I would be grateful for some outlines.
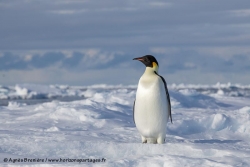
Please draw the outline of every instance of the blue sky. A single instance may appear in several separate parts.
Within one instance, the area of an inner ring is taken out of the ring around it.
[[[0,1],[0,85],[12,85],[18,83],[59,84],[79,85],[102,84],[137,84],[139,78],[144,70],[144,65],[139,62],[132,61],[133,58],[149,54],[155,55],[161,68],[159,72],[169,84],[175,83],[212,84],[219,82],[225,82],[249,84],[250,80],[250,1],[244,0],[240,1],[230,0],[211,1],[189,0],[157,1],[141,0],[135,1],[109,0],[105,1],[99,0],[43,0],[39,1],[25,0],[14,0],[10,1]]]

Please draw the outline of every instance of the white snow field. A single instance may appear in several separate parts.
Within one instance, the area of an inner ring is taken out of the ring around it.
[[[77,87],[54,85],[48,86],[44,85],[24,84],[13,86],[0,86],[0,162],[0,166],[107,166],[115,167],[120,166],[163,167],[199,167],[250,166],[250,86],[225,84],[207,85],[169,85],[172,108],[173,124],[167,123],[166,143],[161,145],[157,144],[142,144],[139,134],[133,121],[133,114],[132,109],[136,91],[136,86],[123,86],[97,85],[85,87]]]

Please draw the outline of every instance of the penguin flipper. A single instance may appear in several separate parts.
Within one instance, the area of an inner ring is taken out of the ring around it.
[[[135,124],[135,117],[134,119],[135,113],[134,115],[135,110],[134,112],[135,105],[135,101],[134,99],[133,111],[133,120]]]
[[[167,84],[164,78],[155,71],[155,74],[159,76],[162,80],[164,84],[167,98],[168,105],[169,105],[168,110],[169,116],[172,124],[172,118],[171,109],[171,105],[169,93],[167,88]]]

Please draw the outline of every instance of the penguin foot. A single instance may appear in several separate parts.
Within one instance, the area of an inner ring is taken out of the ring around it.
[[[154,144],[161,144],[165,143],[165,137],[151,138],[146,138],[142,136],[141,135],[142,142],[143,144],[147,143]]]
[[[164,137],[161,137],[157,138],[157,143],[159,144],[163,144],[165,142],[165,138]]]
[[[153,144],[157,144],[157,139],[155,138],[147,138],[147,143]]]
[[[141,136],[142,142],[143,143],[147,143],[147,139],[145,137]]]

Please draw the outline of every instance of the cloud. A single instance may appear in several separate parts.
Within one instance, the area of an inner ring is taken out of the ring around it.
[[[0,58],[0,70],[17,69],[27,69],[27,65],[24,60],[20,57],[12,54],[13,53],[8,52],[3,54],[2,55]]]
[[[249,69],[250,37],[249,10],[250,1],[244,0],[236,3],[232,0],[211,1],[179,0],[168,2],[160,0],[141,0],[135,1],[131,0],[123,1],[112,0],[104,1],[98,0],[94,1],[84,0],[57,0],[53,1],[45,0],[38,1],[24,0],[0,1],[0,72],[12,75],[19,75],[19,72],[26,72],[28,81],[30,74],[30,82],[36,73],[43,75],[42,69],[47,72],[53,70],[57,71],[56,77],[52,75],[46,79],[47,82],[64,81],[63,76],[59,73],[64,72],[75,77],[70,80],[78,80],[82,76],[88,77],[88,71],[96,82],[102,82],[106,72],[120,73],[128,75],[120,69],[130,69],[130,72],[134,72],[133,76],[138,76],[145,66],[132,60],[132,58],[150,54],[155,55],[160,63],[160,70],[163,76],[169,75],[178,82],[187,81],[203,82],[209,76],[211,81],[231,79],[245,81],[244,77]],[[114,79],[110,78],[109,82],[116,81],[115,74]],[[193,75],[189,77],[185,79],[186,75]],[[231,74],[238,77],[230,77]]]
[[[212,73],[223,74],[228,73],[245,74],[249,71],[250,51],[249,47],[220,48],[215,47],[205,48],[184,48],[180,49],[174,48],[159,48],[151,48],[151,52],[161,55],[161,62],[160,66],[164,66],[165,72],[170,73],[177,73],[181,71],[200,71],[204,73]],[[237,53],[245,53],[241,55]],[[241,51],[244,50],[244,52]]]
[[[1,33],[0,46],[0,50],[27,49],[61,49],[90,48],[100,48],[104,50],[111,50],[114,48],[124,51],[132,51],[134,47],[139,49],[143,49],[157,45],[187,46],[194,45],[230,45],[234,44],[249,45],[249,38],[243,38],[247,36],[250,30],[243,25],[248,24],[248,18],[244,17],[238,17],[239,13],[245,15],[248,11],[245,6],[250,3],[247,1],[240,3],[233,3],[234,1],[206,2],[193,2],[193,5],[186,1],[177,1],[169,3],[162,1],[130,1],[118,2],[114,0],[106,1],[85,1],[81,2],[77,1],[39,1],[39,7],[35,1],[8,1],[2,2],[0,19],[1,23],[0,32]],[[235,25],[241,26],[236,28]]]
[[[60,52],[49,52],[42,55],[38,55],[34,56],[30,63],[33,67],[38,68],[42,68],[50,66],[55,64],[61,60],[62,59],[64,59],[64,55]]]
[[[231,11],[232,15],[240,17],[246,17],[250,16],[250,9],[243,9],[239,10],[233,10]]]
[[[62,63],[62,67],[69,68],[73,68],[79,65],[79,64],[83,58],[84,55],[81,53],[77,52],[73,52],[72,56],[71,57],[67,57],[66,55],[64,56],[65,58],[63,62]]]
[[[132,59],[144,55],[129,55],[122,52],[109,52],[98,49],[85,49],[87,50],[75,51],[51,51],[38,54],[39,53],[23,53],[23,55],[16,55],[10,52],[5,53],[0,58],[0,70],[4,71],[16,69],[22,70],[33,69],[43,69],[51,67],[55,67],[65,69],[71,71],[95,70],[114,69],[122,67],[138,69],[144,67],[142,64],[135,63]],[[160,70],[164,73],[177,73],[181,71],[193,71],[197,70],[206,73],[232,73],[244,74],[248,72],[250,59],[250,49],[246,48],[231,48],[235,51],[232,51],[228,48],[175,48],[166,48],[157,47],[151,48],[151,52],[158,60],[160,66]],[[241,51],[236,50],[244,50],[243,54],[237,54]]]
[[[56,51],[40,52],[36,51],[33,55],[32,52],[23,53],[20,55],[16,55],[11,52],[4,52],[0,58],[0,71],[5,71],[19,69],[17,70],[38,69],[43,69],[51,67],[55,67],[70,70],[80,70],[97,69],[112,68],[120,65],[126,58],[122,52],[105,52],[98,49],[85,49],[87,50],[75,51]]]

